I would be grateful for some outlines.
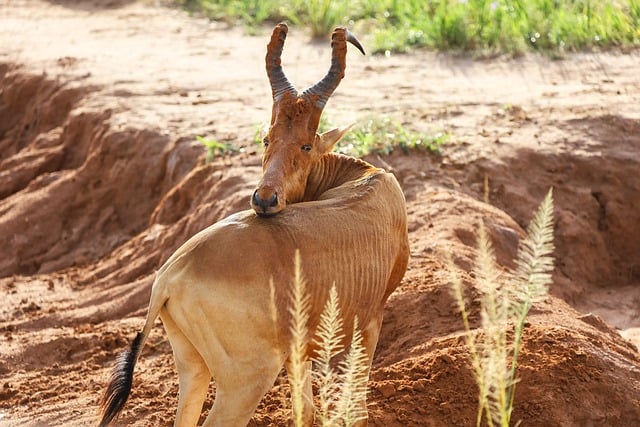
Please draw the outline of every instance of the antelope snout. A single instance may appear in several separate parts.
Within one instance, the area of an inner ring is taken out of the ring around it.
[[[253,194],[251,201],[251,206],[258,215],[265,216],[269,216],[274,214],[280,211],[278,207],[278,201],[279,203],[277,192],[273,192],[269,195],[261,195],[259,190],[256,190]]]

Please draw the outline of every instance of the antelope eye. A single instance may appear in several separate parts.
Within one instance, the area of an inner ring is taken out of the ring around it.
[[[266,148],[268,146],[270,141],[269,142],[269,138],[265,136],[263,139],[263,144]]]
[[[312,148],[311,145],[307,144],[305,144],[301,146],[301,150],[305,152],[310,152]]]

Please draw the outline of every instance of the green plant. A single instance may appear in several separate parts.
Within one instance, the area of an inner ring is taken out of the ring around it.
[[[266,134],[268,129],[268,125],[264,124],[259,124],[255,125],[255,129],[254,134],[252,140],[253,143],[257,145],[261,145],[263,144],[263,140]]]
[[[319,349],[313,359],[318,368],[312,375],[317,379],[319,407],[317,411],[317,422],[323,427],[350,426],[367,416],[366,409],[357,404],[366,398],[369,360],[363,345],[362,336],[357,324],[357,317],[354,321],[351,345],[346,353],[341,343],[344,337],[342,319],[339,307],[339,297],[334,284],[330,290],[329,295],[322,312],[316,334],[313,340]],[[295,274],[291,296],[291,331],[290,378],[292,407],[294,426],[303,426],[304,386],[309,380],[308,362],[305,357],[309,332],[307,324],[309,319],[310,303],[302,274],[299,250],[294,256]],[[334,359],[344,354],[336,370],[334,366]]]
[[[260,0],[178,0],[178,4],[189,10],[199,12],[215,20],[233,23],[239,21],[250,34],[256,33],[256,28],[262,23],[270,19],[277,19],[279,8],[278,2],[271,0],[262,1]]]
[[[515,271],[502,278],[500,271],[496,265],[494,252],[485,228],[481,225],[479,229],[476,267],[474,271],[480,298],[481,334],[472,330],[463,292],[462,280],[458,274],[452,273],[452,291],[461,313],[466,333],[466,342],[471,354],[472,367],[479,390],[478,427],[485,418],[487,425],[506,427],[510,425],[517,379],[516,371],[525,325],[525,319],[534,303],[547,297],[553,266],[553,199],[551,189],[538,209],[527,231],[527,235],[519,244]],[[455,269],[450,261],[450,269],[453,273]]]
[[[207,160],[210,161],[217,155],[222,155],[238,151],[231,143],[224,143],[214,139],[208,139],[201,136],[196,136],[197,141],[201,143],[207,148],[208,152]]]
[[[438,133],[431,135],[410,131],[399,122],[389,117],[370,117],[353,127],[351,131],[340,142],[336,150],[340,153],[360,157],[373,153],[388,154],[398,147],[406,152],[413,150],[439,152],[440,147],[448,140],[450,134]]]
[[[625,45],[637,46],[640,41],[640,3],[636,0],[381,0],[375,2],[338,0],[263,0],[179,0],[180,4],[192,10],[199,10],[214,19],[243,22],[250,34],[260,30],[259,24],[269,21],[287,20],[294,24],[307,27],[314,37],[329,35],[335,26],[349,24],[372,52],[405,52],[416,47],[424,47],[441,50],[469,51],[483,55],[491,55],[499,53],[516,54],[531,50],[560,54],[566,51]]]
[[[306,8],[308,24],[311,28],[312,37],[321,37],[331,33],[334,28],[339,25],[344,23],[344,19],[347,11],[348,3],[343,1],[327,0],[307,0],[296,2],[298,7],[303,10]]]

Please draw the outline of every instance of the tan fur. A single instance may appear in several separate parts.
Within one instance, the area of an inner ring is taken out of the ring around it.
[[[176,425],[193,426],[197,421],[211,376],[215,378],[217,388],[215,404],[204,426],[246,426],[262,397],[273,384],[289,353],[289,296],[294,273],[294,252],[300,250],[303,272],[311,298],[310,331],[314,332],[332,283],[337,285],[346,331],[350,329],[356,315],[363,330],[365,345],[371,360],[378,339],[384,302],[400,282],[406,269],[409,254],[405,205],[402,192],[393,175],[344,156],[330,155],[327,160],[339,174],[318,180],[339,182],[318,196],[318,200],[294,204],[273,217],[263,218],[250,211],[244,211],[226,218],[195,235],[173,254],[158,273],[153,288],[146,331],[159,312],[174,350],[180,378],[180,397]],[[276,318],[272,315],[271,279],[275,287]],[[346,181],[340,177],[355,171]]]
[[[320,134],[316,133],[322,108],[318,106],[318,96],[329,97],[327,77],[311,91],[298,95],[281,71],[279,58],[287,27],[280,23],[274,30],[267,52],[267,69],[273,87],[274,103],[263,159],[263,177],[251,200],[252,209],[237,213],[196,234],[174,253],[158,272],[153,288],[146,323],[123,362],[114,372],[114,377],[103,400],[103,424],[108,423],[122,408],[130,389],[133,366],[156,317],[161,317],[173,349],[179,376],[180,392],[175,426],[196,426],[211,377],[216,381],[216,400],[204,426],[242,427],[247,424],[262,397],[270,388],[283,365],[288,366],[290,335],[289,295],[294,273],[294,253],[299,250],[311,303],[309,329],[313,337],[330,288],[335,282],[341,305],[345,331],[350,331],[357,315],[370,363],[378,340],[385,301],[399,284],[406,270],[409,256],[406,207],[403,193],[394,176],[363,161],[330,152],[350,127],[340,128]],[[334,33],[332,66],[342,73],[329,86],[331,92],[344,74],[347,30],[339,27]],[[311,383],[305,383],[305,423],[312,424]],[[366,401],[360,403],[366,410]],[[346,346],[351,338],[345,337]]]
[[[263,176],[251,199],[251,207],[259,214],[265,216],[277,214],[289,204],[303,200],[307,189],[307,180],[312,170],[349,128],[335,129],[320,135],[316,134],[325,102],[345,75],[347,46],[347,41],[355,42],[358,47],[363,50],[356,38],[343,27],[335,28],[332,37],[332,63],[329,73],[316,85],[299,94],[287,79],[282,70],[280,58],[288,29],[285,24],[277,24],[267,47],[266,66],[273,93],[273,104],[270,126],[265,139],[266,148],[263,157]]]

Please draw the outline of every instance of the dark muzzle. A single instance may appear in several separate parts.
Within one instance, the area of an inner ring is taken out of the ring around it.
[[[277,193],[274,192],[267,200],[263,199],[259,194],[258,190],[256,190],[253,195],[252,200],[253,209],[260,215],[270,215],[274,214],[273,209],[275,207],[278,205],[278,200]]]

